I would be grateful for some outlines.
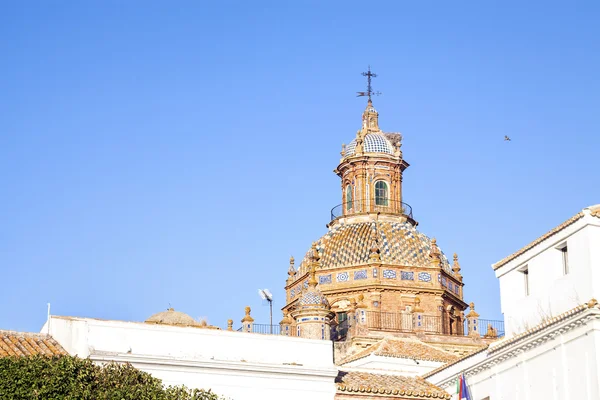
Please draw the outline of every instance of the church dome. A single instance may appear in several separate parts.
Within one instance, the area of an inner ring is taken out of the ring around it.
[[[430,254],[433,248],[432,240],[420,232],[410,223],[406,221],[381,220],[376,223],[372,221],[361,221],[349,223],[342,223],[332,226],[328,232],[316,242],[316,247],[320,257],[321,269],[327,269],[367,264],[371,262],[370,257],[374,238],[376,238],[382,264],[419,267],[428,266],[431,261]],[[449,273],[453,274],[452,269],[445,255],[440,252],[442,268]],[[311,250],[309,250],[300,266],[300,270],[305,271],[310,262]]]
[[[172,308],[167,309],[169,310],[159,312],[149,317],[145,322],[151,324],[157,324],[179,326],[190,326],[197,327],[201,324],[195,320],[190,316],[180,311],[176,311]]]
[[[300,306],[318,306],[329,307],[329,303],[325,296],[315,287],[310,287],[305,290],[301,297],[299,301]]]
[[[363,151],[366,153],[384,153],[392,155],[394,154],[394,149],[392,143],[386,137],[383,133],[370,133],[365,136],[363,144]],[[347,157],[355,154],[356,146],[356,137],[346,146],[345,155]]]

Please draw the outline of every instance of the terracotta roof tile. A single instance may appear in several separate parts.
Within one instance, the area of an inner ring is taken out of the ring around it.
[[[65,350],[51,337],[47,335],[35,333],[28,333],[0,330],[0,357],[13,356],[30,356],[40,354],[50,356],[67,354]]]
[[[419,377],[411,377],[395,375],[388,375],[359,372],[348,372],[340,371],[335,381],[338,392],[356,392],[368,394],[390,395],[397,399],[400,396],[418,399],[429,399],[433,398],[442,399],[450,399],[451,395],[446,392],[442,389],[430,383]]]
[[[386,338],[364,350],[356,353],[341,361],[341,365],[364,358],[370,355],[389,357],[404,358],[430,361],[447,362],[455,361],[458,357],[454,354],[448,353],[435,347],[416,340],[394,339]]]
[[[575,215],[556,227],[532,242],[514,253],[506,257],[500,261],[492,265],[493,270],[496,270],[531,249],[545,240],[571,225],[580,219],[584,217],[584,212],[580,212]]]
[[[490,345],[485,345],[472,352],[469,353],[459,358],[452,362],[443,365],[421,376],[425,379],[426,379],[441,371],[462,361],[481,352],[486,350],[489,346]]]

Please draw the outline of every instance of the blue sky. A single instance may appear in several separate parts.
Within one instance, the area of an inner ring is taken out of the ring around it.
[[[481,318],[500,319],[498,284],[490,265],[526,244],[586,206],[600,202],[598,175],[600,83],[600,7],[597,2],[380,2],[212,2],[72,1],[40,2],[19,1],[0,4],[0,264],[3,280],[0,295],[0,329],[38,331],[44,322],[48,301],[54,314],[140,321],[170,306],[223,327],[231,317],[238,325],[247,304],[258,322],[268,322],[268,308],[256,294],[264,286],[275,294],[275,310],[283,306],[283,288],[290,254],[300,261],[312,242],[325,233],[330,209],[341,202],[339,181],[334,173],[342,143],[349,143],[359,126],[365,100],[354,96],[366,84],[360,74],[370,64],[378,75],[373,85],[384,94],[375,99],[382,129],[404,133],[404,157],[411,165],[404,175],[404,198],[412,207],[421,231],[436,238],[445,254],[459,253],[465,279],[465,301],[476,301]]]

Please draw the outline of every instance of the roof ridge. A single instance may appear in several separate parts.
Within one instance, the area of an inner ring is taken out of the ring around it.
[[[536,239],[512,254],[497,262],[492,265],[493,270],[496,270],[534,247],[550,237],[561,231],[567,227],[571,225],[580,219],[584,217],[584,213],[585,212],[581,211],[576,214],[557,226]]]
[[[43,337],[52,337],[49,334],[41,332],[25,332],[12,330],[8,330],[0,329],[0,335],[12,335],[19,336],[34,337],[32,336],[38,337],[42,336]]]

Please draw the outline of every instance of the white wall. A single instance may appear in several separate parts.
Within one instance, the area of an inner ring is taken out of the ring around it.
[[[90,358],[98,362],[107,361],[130,362],[135,366],[156,376],[168,385],[184,384],[189,387],[210,388],[215,392],[236,399],[302,399],[307,398],[332,400],[335,392],[334,377],[338,374],[333,362],[333,342],[290,337],[204,329],[177,327],[129,322],[63,317],[50,317],[49,332],[70,354]],[[48,332],[48,323],[42,328],[42,332]]]
[[[456,378],[461,371],[466,371],[468,385],[473,400],[481,400],[488,396],[494,400],[529,400],[546,399],[569,400],[600,400],[600,312],[596,309],[585,312],[593,318],[584,316],[576,321],[565,321],[551,328],[539,332],[497,351],[479,353],[428,378],[431,383],[438,385],[453,395],[455,392]]]
[[[496,275],[499,279],[501,299],[501,308],[504,315],[506,334],[509,337],[524,331],[540,323],[546,318],[560,314],[594,298],[600,298],[600,219],[588,215],[496,270]],[[556,248],[565,242],[568,248],[569,274],[563,275],[562,252]],[[525,294],[524,274],[520,270],[526,266],[529,272],[529,295]]]

